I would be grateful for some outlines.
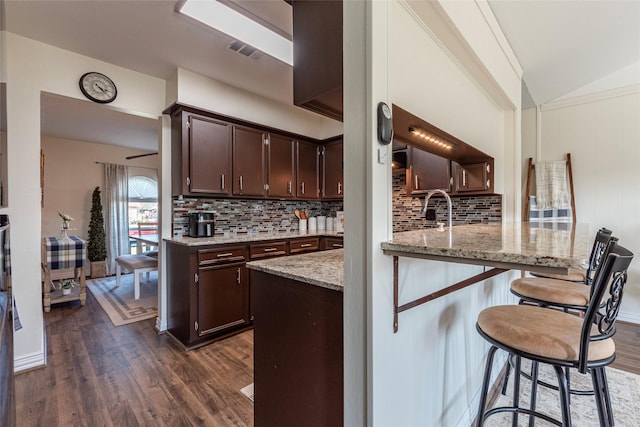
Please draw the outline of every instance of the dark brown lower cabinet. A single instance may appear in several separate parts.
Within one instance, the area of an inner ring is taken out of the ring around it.
[[[168,332],[183,344],[187,349],[196,347],[241,331],[251,326],[249,315],[249,277],[245,264],[247,250],[245,245],[237,246],[194,247],[172,243],[167,243],[167,269],[168,313],[167,324]]]
[[[252,270],[254,318],[254,427],[287,426],[325,427],[343,425],[343,292],[311,285],[253,270]]]

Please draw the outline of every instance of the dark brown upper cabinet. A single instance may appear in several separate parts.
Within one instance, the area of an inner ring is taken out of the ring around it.
[[[265,176],[265,160],[266,134],[259,130],[249,128],[233,126],[233,194],[241,196],[262,196],[266,195]]]
[[[173,195],[190,194],[203,195],[229,195],[231,191],[231,126],[227,123],[183,111],[172,115],[172,134],[175,142],[172,146],[172,183]]]
[[[295,140],[285,136],[269,133],[268,156],[268,196],[282,198],[294,198],[296,189],[295,170],[294,166],[295,162]]]
[[[323,154],[322,158],[323,162],[323,198],[328,199],[336,199],[343,198],[344,194],[343,165],[343,140],[341,139],[336,141],[328,143],[323,147]]]
[[[493,176],[492,172],[493,166],[493,161],[486,161],[478,163],[465,165],[460,165],[454,162],[454,178],[455,192],[458,193],[481,192],[493,192]]]
[[[422,150],[411,147],[409,152],[410,160],[410,167],[407,176],[407,194],[415,195],[422,194],[431,190],[440,189],[448,192],[451,191],[451,178],[450,161],[444,158]]]
[[[293,47],[294,53],[293,80],[294,104],[334,119],[342,121],[343,115],[343,101],[342,78],[343,67],[342,60],[343,51],[342,46],[343,32],[342,1],[324,0],[292,0],[293,18]]]
[[[297,198],[302,199],[318,199],[320,196],[319,175],[319,155],[320,147],[314,143],[303,141],[297,141],[296,166],[297,164],[296,175],[297,179],[296,194]]]

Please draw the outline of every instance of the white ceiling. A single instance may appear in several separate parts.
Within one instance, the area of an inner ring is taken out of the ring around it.
[[[290,67],[266,55],[251,59],[225,48],[232,38],[211,30],[175,12],[177,1],[155,0],[144,1],[136,0],[62,0],[28,1],[6,0],[4,4],[7,31],[166,80],[178,66],[284,103],[292,103],[292,71]],[[523,68],[525,82],[536,105],[545,103],[640,60],[640,0],[613,1],[609,0],[567,1],[561,0],[488,0]],[[43,133],[63,138],[129,145],[139,140],[139,148],[154,149],[157,145],[157,130],[155,121],[126,114],[79,100],[72,100],[57,96],[45,96],[43,104]],[[283,0],[233,0],[234,6],[243,8],[248,13],[261,17],[284,33],[291,34],[291,7]],[[86,114],[81,121],[76,119],[81,112]],[[101,134],[96,130],[101,126],[106,129]]]

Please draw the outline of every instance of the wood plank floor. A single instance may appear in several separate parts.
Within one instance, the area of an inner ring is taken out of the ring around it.
[[[37,426],[117,426],[253,426],[253,403],[239,391],[253,381],[253,331],[248,331],[225,340],[185,353],[166,335],[159,335],[154,331],[155,319],[118,327],[114,327],[93,296],[88,291],[86,307],[80,307],[78,302],[56,305],[45,316],[48,343],[47,366],[16,375],[17,420],[20,427]]]
[[[22,427],[37,426],[113,426],[120,427],[149,426],[253,426],[253,405],[239,390],[253,381],[253,332],[249,331],[190,352],[183,352],[167,335],[156,335],[153,319],[119,327],[114,327],[93,296],[88,292],[86,306],[81,308],[77,302],[57,305],[45,316],[48,344],[48,366],[16,375],[16,396],[18,425]],[[612,367],[640,374],[640,325],[619,322],[616,336],[617,358]]]

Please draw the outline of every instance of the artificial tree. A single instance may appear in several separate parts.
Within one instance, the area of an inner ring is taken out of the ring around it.
[[[106,261],[107,253],[105,240],[106,238],[100,191],[99,187],[95,187],[92,196],[92,204],[90,216],[90,220],[88,238],[88,256],[91,263],[91,278],[106,277]]]

